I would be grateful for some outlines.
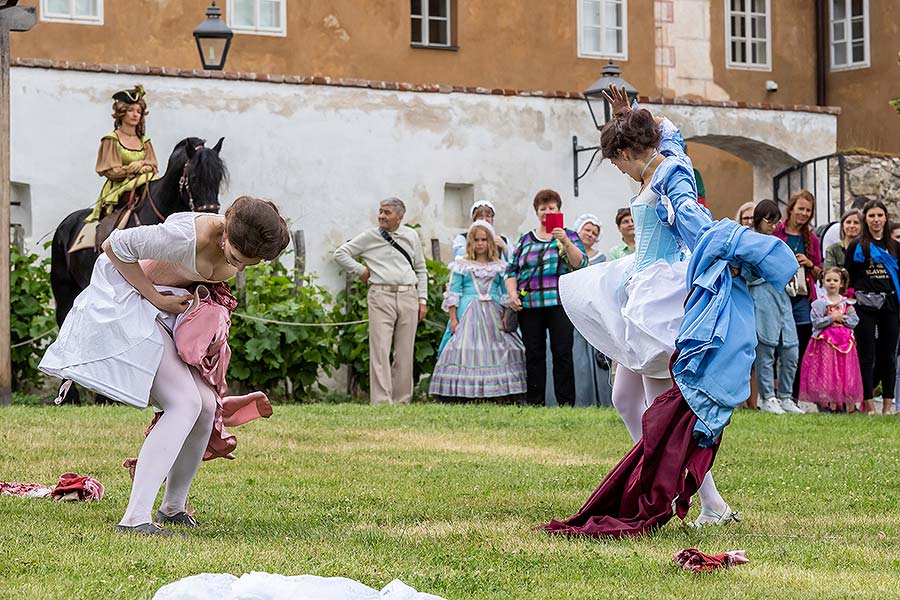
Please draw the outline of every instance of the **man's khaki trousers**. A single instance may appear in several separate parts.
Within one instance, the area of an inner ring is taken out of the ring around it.
[[[370,358],[370,404],[410,403],[412,395],[415,334],[418,322],[419,302],[416,287],[412,285],[396,285],[372,284],[368,291],[369,344]],[[392,343],[394,351],[393,364],[389,361]]]

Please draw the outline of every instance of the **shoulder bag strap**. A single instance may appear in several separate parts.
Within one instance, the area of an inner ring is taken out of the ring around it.
[[[389,243],[393,247],[401,253],[408,263],[414,272],[415,270],[412,259],[407,251],[403,249],[389,233],[383,228],[379,228],[379,232],[383,239]]]

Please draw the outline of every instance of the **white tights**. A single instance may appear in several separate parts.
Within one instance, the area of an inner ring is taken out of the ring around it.
[[[129,503],[120,525],[132,526],[151,522],[153,504],[164,479],[167,487],[159,510],[170,516],[185,510],[185,504],[191,483],[198,469],[209,440],[216,408],[216,398],[214,392],[201,378],[198,372],[183,362],[178,355],[170,334],[159,325],[165,349],[151,389],[151,401],[164,412],[146,439],[139,454]]]
[[[612,402],[626,426],[635,444],[642,437],[642,416],[652,403],[655,398],[672,387],[672,382],[670,378],[661,379],[644,376],[624,368],[620,363],[617,367],[612,393]],[[707,473],[698,491],[701,502],[701,508],[721,514],[726,509],[726,503],[719,493],[714,483],[711,473]]]

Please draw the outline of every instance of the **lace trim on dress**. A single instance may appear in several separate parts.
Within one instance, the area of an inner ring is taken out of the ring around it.
[[[464,275],[471,273],[476,277],[481,278],[491,278],[500,273],[504,272],[508,264],[500,260],[487,263],[481,263],[460,257],[449,264],[449,269],[453,272]]]

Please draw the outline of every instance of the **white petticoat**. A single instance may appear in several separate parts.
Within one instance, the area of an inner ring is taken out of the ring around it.
[[[40,371],[62,379],[70,379],[87,388],[123,403],[140,408],[148,407],[150,390],[163,354],[163,342],[157,321],[163,322],[172,330],[175,316],[162,312],[142,296],[122,276],[105,255],[101,254],[95,265],[89,286],[78,295],[60,330],[58,337],[48,348],[39,365]],[[155,286],[160,290],[185,295],[186,290],[164,286]]]
[[[336,577],[327,578],[311,575],[289,576],[259,572],[251,572],[238,578],[229,574],[212,574],[206,573],[185,578],[164,586],[153,596],[153,600],[352,600],[444,600],[440,597],[417,591],[399,580],[394,580],[379,591],[351,579]]]
[[[669,377],[669,364],[684,311],[683,306],[686,295],[686,281],[687,261],[678,261],[672,264],[661,259],[638,273],[632,274],[634,254],[616,260],[597,264],[562,276],[559,281],[559,294],[564,309],[577,330],[595,348],[630,370],[647,376],[662,378]]]

